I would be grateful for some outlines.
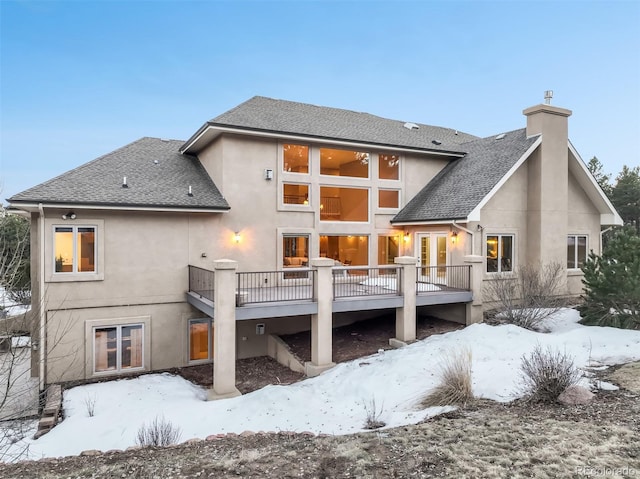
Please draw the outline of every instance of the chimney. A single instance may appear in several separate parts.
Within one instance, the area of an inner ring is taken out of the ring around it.
[[[568,160],[568,117],[573,113],[569,110],[551,105],[552,92],[548,91],[545,95],[546,103],[527,108],[522,112],[527,118],[526,132],[527,136],[541,135],[541,144],[528,160],[528,176],[527,197],[528,211],[527,220],[526,261],[530,264],[547,264],[555,261],[566,267],[568,224],[568,183],[569,179]],[[564,276],[564,287],[566,287],[566,274]]]

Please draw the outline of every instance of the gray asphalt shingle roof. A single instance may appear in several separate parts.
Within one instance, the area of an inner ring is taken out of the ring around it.
[[[213,119],[208,124],[301,135],[320,138],[347,140],[389,146],[405,147],[435,151],[447,151],[460,152],[459,144],[478,138],[477,137],[448,128],[420,124],[418,129],[409,130],[403,126],[407,121],[392,120],[365,113],[256,96]],[[440,142],[440,145],[433,144],[434,140]]]
[[[431,180],[394,218],[392,222],[411,222],[465,219],[531,146],[539,137],[527,138],[525,128],[504,134],[503,139],[496,139],[497,135],[464,143],[460,146],[468,153],[465,157],[452,161]]]
[[[8,201],[15,204],[38,202],[53,204],[62,203],[76,203],[100,206],[158,207],[196,209],[229,209],[229,205],[196,157],[180,154],[179,149],[183,142],[176,140],[165,140],[145,137],[50,180],[15,195]],[[127,178],[128,188],[123,188],[123,177]],[[193,195],[188,196],[190,185]]]

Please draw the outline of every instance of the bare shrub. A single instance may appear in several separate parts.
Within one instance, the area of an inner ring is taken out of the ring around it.
[[[384,408],[384,404],[378,411],[374,397],[369,403],[363,401],[364,409],[365,407],[366,418],[364,428],[371,430],[380,428],[385,426],[387,424],[385,422],[380,420]]]
[[[465,349],[457,351],[453,351],[446,355],[440,367],[440,383],[423,399],[422,406],[427,407],[453,405],[464,406],[473,399],[472,380],[472,356],[471,351]]]
[[[84,398],[84,402],[88,416],[90,417],[94,417],[95,413],[95,406],[97,398],[95,394],[93,395],[88,395]]]
[[[567,354],[549,347],[543,349],[539,344],[528,356],[523,356],[521,360],[522,382],[522,391],[527,399],[534,402],[552,403],[556,402],[561,393],[570,386],[578,384],[582,376],[581,372],[575,367],[573,358]]]
[[[555,262],[546,264],[528,265],[521,266],[517,269],[515,277],[512,273],[500,273],[491,281],[487,282],[489,292],[498,303],[497,319],[531,330],[544,331],[544,320],[556,312],[565,305],[565,301],[561,298],[560,283],[564,270],[562,264]]]
[[[144,424],[139,428],[136,439],[137,444],[143,447],[164,446],[175,444],[180,440],[182,432],[180,428],[174,425],[163,417],[156,416],[152,422],[148,425]]]

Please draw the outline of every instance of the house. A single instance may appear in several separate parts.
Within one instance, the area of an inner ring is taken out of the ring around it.
[[[314,375],[331,366],[331,327],[339,320],[337,312],[381,308],[396,308],[398,345],[415,338],[416,307],[429,308],[430,313],[469,324],[480,320],[490,298],[484,298],[483,284],[524,264],[559,262],[563,265],[562,290],[573,296],[581,293],[581,265],[590,250],[601,252],[601,227],[623,223],[568,139],[568,110],[544,103],[524,110],[526,127],[482,139],[454,129],[380,118],[369,114],[259,97],[255,97],[204,124],[187,142],[146,137],[10,198],[11,207],[31,215],[35,361],[33,370],[43,387],[50,383],[214,361],[214,396],[235,395],[235,358],[280,354],[276,335],[312,329],[312,360],[307,372]]]

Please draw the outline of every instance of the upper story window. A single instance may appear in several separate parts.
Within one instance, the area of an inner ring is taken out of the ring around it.
[[[567,269],[581,269],[587,257],[587,235],[569,235],[567,242]]]
[[[399,169],[400,159],[399,155],[395,154],[379,154],[378,171],[378,175],[380,179],[393,180],[399,180]]]
[[[369,190],[364,188],[350,188],[326,186],[320,186],[320,221],[343,221],[364,222],[368,222],[369,202]]]
[[[283,203],[293,205],[309,205],[309,185],[305,184],[297,184],[283,183]]]
[[[369,172],[370,154],[366,152],[326,148],[320,148],[320,174],[325,175],[362,178],[369,178]]]
[[[378,208],[399,208],[399,190],[392,190],[378,189]]]
[[[283,144],[283,171],[293,173],[300,173],[309,174],[309,147],[305,145],[287,144]]]
[[[486,271],[489,273],[494,273],[509,272],[513,271],[513,263],[514,255],[513,253],[514,235],[488,235],[486,238],[486,249],[487,267]]]
[[[92,226],[55,226],[54,231],[54,273],[96,273],[96,227]]]

